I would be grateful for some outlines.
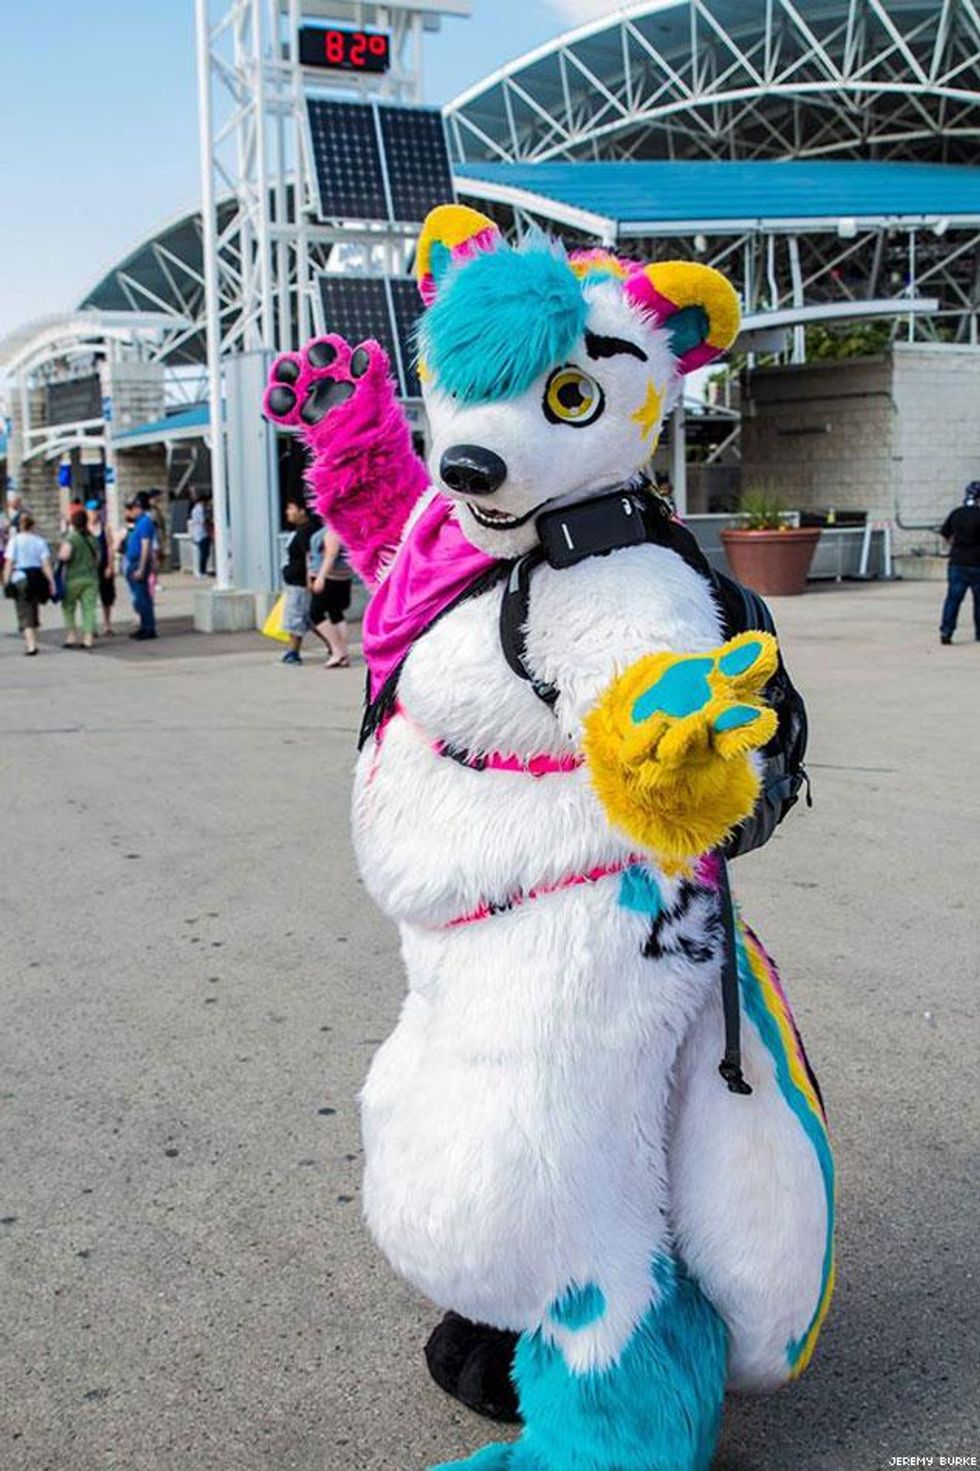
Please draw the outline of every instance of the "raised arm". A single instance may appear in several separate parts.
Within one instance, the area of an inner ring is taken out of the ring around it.
[[[428,486],[427,469],[413,450],[409,425],[395,395],[387,356],[378,343],[369,340],[353,348],[342,338],[333,334],[311,341],[301,352],[284,354],[273,362],[262,410],[270,420],[299,430],[311,452],[306,478],[316,508],[347,548],[353,567],[368,585],[374,587],[384,576],[398,546],[411,511]]]

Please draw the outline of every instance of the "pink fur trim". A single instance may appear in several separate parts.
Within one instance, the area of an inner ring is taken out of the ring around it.
[[[480,253],[497,248],[501,243],[500,231],[494,226],[489,226],[466,240],[451,248],[451,258],[454,264],[471,259]],[[430,306],[435,299],[438,292],[438,286],[431,272],[427,271],[418,281],[419,291],[425,305]]]
[[[354,397],[330,410],[319,423],[301,428],[312,455],[305,477],[317,512],[325,518],[347,548],[353,567],[370,587],[376,586],[392,561],[411,511],[428,486],[427,470],[412,448],[410,428],[397,401],[386,354],[376,342],[361,343],[370,356],[370,365],[362,377],[351,380],[349,372],[351,349],[341,338],[327,338],[337,350],[337,357],[327,370],[305,372],[294,388],[301,397],[314,379],[326,377],[353,383]]]
[[[467,754],[456,753],[447,741],[431,738],[407,711],[402,702],[397,701],[396,711],[438,756],[446,755],[476,770],[494,770],[526,774],[535,778],[574,771],[584,763],[584,756],[576,753],[557,755],[542,753],[527,756],[497,751]],[[376,739],[380,743],[391,717],[378,728]]]
[[[677,360],[677,370],[680,374],[685,375],[712,362],[724,353],[725,349],[711,345],[708,340],[696,345],[680,356]]]
[[[677,305],[656,288],[642,269],[636,268],[623,284],[624,293],[631,302],[645,312],[655,315],[661,325],[678,310]]]

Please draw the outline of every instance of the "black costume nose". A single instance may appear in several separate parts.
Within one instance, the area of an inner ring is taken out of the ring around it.
[[[450,446],[442,456],[440,462],[440,475],[445,485],[454,492],[471,495],[489,495],[494,493],[507,477],[507,467],[502,458],[492,451],[476,445],[461,444]]]

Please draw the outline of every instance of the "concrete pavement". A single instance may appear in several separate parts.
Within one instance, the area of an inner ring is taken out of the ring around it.
[[[363,672],[281,668],[275,647],[254,634],[211,638],[174,629],[151,646],[118,638],[91,654],[63,652],[50,631],[36,660],[22,659],[6,602],[0,612],[0,793],[5,880],[0,915],[0,1468],[23,1471],[410,1471],[485,1443],[493,1434],[429,1384],[419,1352],[435,1313],[394,1276],[366,1239],[359,1208],[361,1158],[355,1098],[374,1048],[392,1027],[403,991],[394,933],[367,901],[350,858],[346,806]],[[773,604],[791,669],[810,701],[815,809],[795,814],[766,851],[739,861],[734,878],[746,909],[779,960],[830,1109],[840,1162],[840,1288],[818,1356],[801,1385],[770,1399],[731,1402],[717,1471],[877,1471],[899,1455],[980,1455],[978,988],[980,981],[980,644],[937,645],[939,587],[907,584],[828,589]],[[163,608],[182,612],[186,591],[164,595]]]

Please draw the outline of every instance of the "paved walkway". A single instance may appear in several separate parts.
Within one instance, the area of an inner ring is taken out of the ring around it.
[[[19,1471],[409,1471],[484,1443],[487,1430],[428,1384],[419,1353],[434,1312],[398,1281],[368,1243],[359,1218],[360,1145],[354,1099],[373,1050],[395,1021],[402,989],[393,931],[375,914],[354,873],[347,835],[347,788],[363,672],[281,668],[274,646],[254,635],[209,639],[169,626],[153,646],[117,639],[89,654],[63,652],[50,632],[37,660],[22,659],[6,602],[0,612],[0,790],[5,880],[0,908],[0,1468]],[[747,910],[780,960],[831,1109],[841,1167],[840,1289],[814,1368],[795,1390],[730,1406],[718,1471],[874,1471],[901,1455],[980,1455],[977,1093],[980,645],[937,646],[939,587],[913,584],[829,589],[775,606],[791,666],[811,702],[815,809],[795,816],[767,851],[741,861],[735,876]],[[186,590],[162,598],[175,613]]]

